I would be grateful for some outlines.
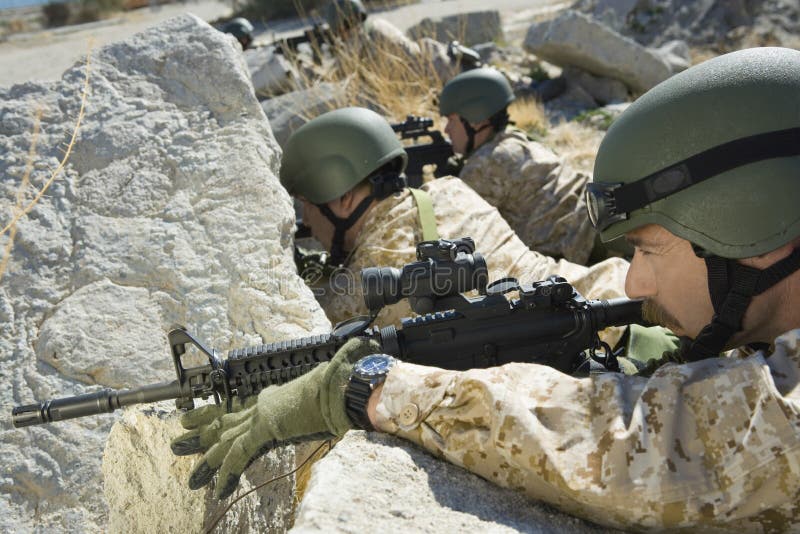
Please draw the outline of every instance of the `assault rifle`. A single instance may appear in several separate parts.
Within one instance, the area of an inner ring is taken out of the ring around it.
[[[432,141],[427,144],[420,144],[404,147],[408,157],[408,164],[405,171],[409,187],[419,188],[423,182],[423,166],[430,164],[436,164],[435,178],[453,173],[448,160],[454,156],[452,144],[444,138],[440,131],[433,129],[433,119],[409,115],[404,122],[390,125],[394,131],[400,134],[401,139],[411,139],[415,141],[420,137],[429,137]]]
[[[287,56],[297,53],[299,45],[306,43],[310,45],[314,60],[318,64],[321,60],[320,53],[323,45],[333,43],[334,35],[330,27],[325,23],[313,24],[311,28],[304,30],[301,34],[273,41],[271,45],[275,47],[275,52]]]
[[[641,321],[641,302],[626,299],[586,300],[562,278],[554,277],[524,286],[509,277],[487,285],[487,264],[468,237],[456,241],[441,240],[420,243],[417,248],[417,261],[401,268],[370,268],[362,270],[362,283],[370,315],[353,318],[337,325],[331,333],[229,351],[224,360],[183,328],[175,328],[168,335],[176,376],[175,380],[128,390],[110,389],[12,408],[12,421],[15,428],[110,412],[129,405],[175,399],[178,409],[193,409],[195,399],[213,397],[217,404],[225,401],[229,411],[236,396],[242,399],[257,394],[266,387],[285,383],[310,371],[322,362],[329,361],[348,339],[359,336],[376,340],[385,352],[406,361],[457,370],[500,365],[509,362],[532,362],[546,364],[567,373],[585,374],[592,357],[608,363],[613,357],[609,347],[600,341],[597,333],[606,327]],[[397,302],[405,297],[420,316],[404,319],[401,328],[371,326],[376,314],[383,306]],[[182,359],[190,347],[200,351],[208,363],[190,368],[184,367]],[[607,351],[604,359],[594,352],[602,346]],[[478,295],[470,297],[461,293],[477,290]],[[518,298],[507,299],[508,292],[517,292]]]

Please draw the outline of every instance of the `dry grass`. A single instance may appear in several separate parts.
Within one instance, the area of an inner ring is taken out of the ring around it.
[[[334,48],[334,60],[324,68],[311,69],[299,62],[299,58],[293,58],[301,75],[301,86],[312,87],[321,82],[327,82],[344,85],[344,90],[328,104],[328,108],[319,113],[349,106],[369,107],[392,121],[402,120],[409,114],[428,116],[439,120],[437,97],[448,78],[455,73],[440,73],[436,67],[435,50],[411,41],[408,48],[383,39],[368,39],[365,33],[353,33],[344,40],[336,42]],[[308,116],[304,119],[310,120],[315,116]]]
[[[25,200],[30,184],[30,175],[32,171],[36,154],[36,147],[39,136],[40,122],[43,110],[39,109],[35,112],[34,125],[31,144],[26,160],[26,164],[20,184],[17,190],[16,203],[12,210],[10,220],[0,230],[0,236],[8,233],[9,239],[4,248],[3,255],[0,259],[0,281],[3,276],[10,260],[11,252],[16,234],[18,222],[32,210],[63,170],[73,149],[84,114],[87,99],[89,91],[90,67],[91,50],[92,46],[90,42],[90,50],[87,54],[84,84],[81,99],[81,104],[70,139],[64,150],[63,156],[56,168],[52,170],[50,175],[44,184],[26,205]]]
[[[328,442],[328,447],[320,447],[318,442],[310,442],[296,445],[296,465],[298,465],[295,475],[295,489],[293,497],[293,507],[296,511],[302,501],[309,484],[311,476],[311,471],[314,464],[325,456],[330,452],[331,448],[339,439]],[[303,462],[299,458],[304,458]]]
[[[563,122],[549,130],[543,139],[543,143],[553,149],[575,168],[588,172],[592,172],[598,149],[605,132],[574,121]]]
[[[516,99],[509,107],[509,115],[511,120],[515,123],[517,127],[536,136],[541,136],[545,135],[549,127],[549,122],[545,114],[543,105],[537,100],[533,98]]]

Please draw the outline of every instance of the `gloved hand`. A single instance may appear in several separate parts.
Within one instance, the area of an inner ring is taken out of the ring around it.
[[[634,360],[645,363],[649,360],[661,358],[664,352],[670,352],[676,350],[680,345],[680,340],[669,330],[660,326],[646,327],[636,324],[630,324],[624,356],[630,360]]]
[[[617,359],[621,372],[627,375],[646,375],[645,370],[653,366],[655,362],[661,359],[664,353],[677,350],[680,345],[680,339],[669,330],[660,326],[646,327],[636,324],[631,324],[623,339],[625,346],[624,356],[618,357]],[[652,370],[648,372],[652,374]]]
[[[190,489],[198,489],[208,484],[218,470],[219,473],[215,494],[221,500],[233,493],[244,470],[261,455],[282,444],[340,436],[353,427],[345,409],[344,394],[354,363],[364,356],[381,352],[378,343],[362,339],[351,339],[336,354],[330,362],[321,364],[312,371],[284,385],[266,388],[240,411],[222,415],[219,407],[211,406],[188,412],[181,419],[181,424],[189,431],[172,442],[171,447],[175,455],[185,455],[205,452],[189,479]]]

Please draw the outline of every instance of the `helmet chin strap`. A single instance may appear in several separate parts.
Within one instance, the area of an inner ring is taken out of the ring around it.
[[[491,123],[488,123],[481,127],[477,129],[473,128],[471,124],[467,120],[460,116],[459,117],[462,124],[467,134],[468,140],[464,156],[466,157],[470,155],[473,151],[475,147],[475,140],[476,134],[488,128],[492,127]]]
[[[713,255],[705,255],[701,249],[695,247],[695,253],[704,258],[707,267],[709,291],[715,313],[711,323],[705,326],[698,335],[689,345],[688,350],[684,355],[687,361],[695,361],[718,356],[724,351],[727,344],[736,333],[742,330],[742,321],[753,297],[762,293],[790,275],[800,269],[800,249],[796,249],[788,256],[766,269],[758,269],[743,265],[735,260]]]
[[[330,259],[331,263],[338,266],[343,264],[347,257],[347,253],[344,247],[345,234],[359,219],[367,209],[375,197],[371,194],[362,200],[351,214],[346,218],[341,218],[335,215],[327,204],[323,204],[317,205],[321,212],[334,226],[334,232]]]
[[[404,174],[395,172],[374,175],[369,178],[372,188],[371,193],[359,202],[355,209],[345,218],[338,217],[327,204],[316,204],[323,215],[333,224],[334,228],[331,251],[330,262],[336,266],[344,264],[348,254],[344,246],[346,232],[359,220],[369,207],[373,200],[381,200],[403,189],[408,185]]]

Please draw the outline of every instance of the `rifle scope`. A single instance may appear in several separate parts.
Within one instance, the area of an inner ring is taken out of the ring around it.
[[[381,268],[375,267],[366,268],[361,271],[364,300],[371,314],[376,315],[384,306],[396,303],[404,298],[409,298],[412,309],[420,315],[434,311],[437,299],[454,296],[477,289],[480,294],[485,294],[488,281],[488,270],[485,260],[481,254],[474,252],[475,246],[471,237],[456,240],[425,241],[417,245],[417,262],[407,264],[401,269],[386,267]]]

